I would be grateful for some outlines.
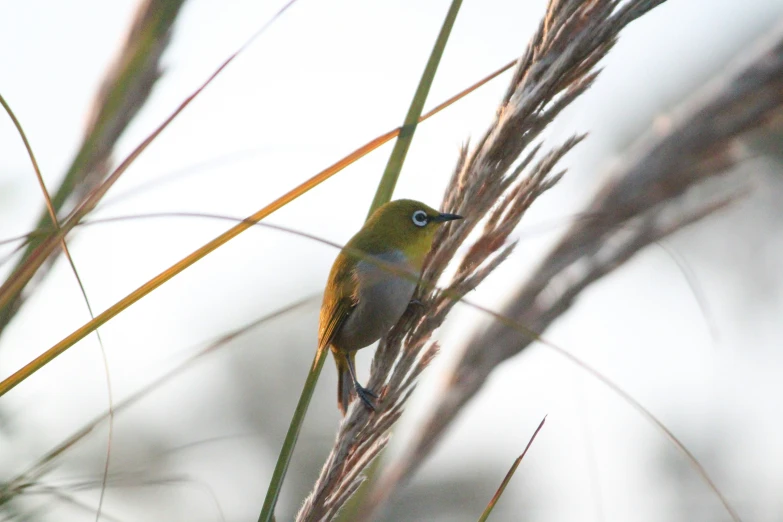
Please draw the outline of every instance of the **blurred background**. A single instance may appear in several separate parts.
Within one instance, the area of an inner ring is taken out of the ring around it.
[[[103,506],[104,520],[229,521],[255,520],[315,346],[320,295],[336,249],[298,236],[256,227],[202,260],[101,328],[115,403],[139,390],[220,336],[310,295],[309,303],[227,343],[116,416],[111,444],[111,468]],[[697,457],[747,522],[783,520],[783,329],[783,137],[771,135],[746,143],[747,158],[731,176],[751,179],[753,191],[734,206],[647,250],[588,290],[545,337],[597,368],[659,417]],[[450,2],[298,1],[228,67],[133,164],[103,201],[92,218],[181,211],[245,217],[364,143],[400,124]],[[665,437],[616,395],[540,345],[501,366],[411,483],[392,499],[383,520],[476,520],[544,414],[548,420],[492,516],[492,520],[571,521],[729,520],[717,499]],[[623,151],[783,19],[783,4],[777,0],[671,0],[629,27],[607,59],[598,83],[558,118],[547,134],[551,146],[580,131],[591,135],[566,158],[567,176],[535,204],[514,236],[521,242],[513,255],[472,298],[496,311],[590,197]],[[137,6],[136,0],[4,3],[0,20],[0,90],[24,126],[50,190],[58,185],[79,146],[95,93],[122,43]],[[107,377],[98,342],[93,334],[0,399],[0,482],[15,477],[108,407]],[[99,312],[230,226],[224,220],[172,218],[126,220],[81,227],[67,241],[95,312]],[[187,0],[163,58],[164,71],[149,100],[120,140],[113,158],[119,162],[240,45],[281,8],[284,2]],[[431,107],[520,55],[545,10],[545,1],[465,1],[428,100]],[[461,144],[485,130],[508,83],[507,73],[419,127],[395,194],[439,205]],[[108,427],[105,422],[62,454],[31,491],[0,505],[0,519],[62,521],[94,518],[107,449]],[[3,379],[90,319],[68,263],[61,257],[0,338],[0,375]],[[361,225],[391,149],[387,144],[267,219],[342,245]],[[326,363],[279,503],[279,520],[291,519],[309,490],[332,443],[340,417],[334,401],[335,371]],[[0,239],[30,232],[44,206],[30,162],[10,118],[0,116]],[[442,354],[426,373],[383,458],[393,459],[440,389],[442,377],[469,335],[488,320],[475,310],[457,306],[439,336]],[[13,244],[0,245],[1,277],[8,275]],[[366,377],[372,350],[359,352],[360,374]]]

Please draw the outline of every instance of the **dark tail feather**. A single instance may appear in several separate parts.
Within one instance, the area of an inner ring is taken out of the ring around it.
[[[337,397],[338,406],[343,416],[344,416],[351,401],[356,394],[351,376],[348,367],[348,361],[344,353],[333,351],[334,358],[336,363],[338,376]],[[353,358],[355,357],[355,352],[350,352],[347,356]]]

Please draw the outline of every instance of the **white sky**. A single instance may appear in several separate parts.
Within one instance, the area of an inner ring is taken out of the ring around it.
[[[359,146],[401,122],[449,2],[299,1],[241,56],[145,152],[110,193],[100,216],[183,210],[246,216]],[[723,429],[734,450],[731,470],[711,469],[728,495],[753,521],[773,520],[780,515],[781,456],[780,356],[771,352],[780,342],[781,281],[763,279],[780,268],[780,251],[756,242],[726,253],[709,240],[737,220],[726,216],[680,240],[703,286],[721,335],[716,347],[680,271],[662,251],[652,249],[585,294],[573,312],[548,333],[550,339],[599,367],[663,419],[686,442],[698,446],[712,427]],[[605,389],[541,348],[500,368],[422,472],[424,477],[457,472],[490,456],[499,480],[545,413],[548,421],[508,492],[510,498],[526,501],[550,487],[562,494],[533,502],[545,520],[588,520],[596,512],[591,483],[599,482],[604,520],[663,520],[670,493],[653,482],[650,446],[665,448],[662,435]],[[696,88],[783,13],[778,0],[672,0],[629,28],[604,64],[606,69],[596,85],[546,133],[553,144],[576,132],[590,131],[589,140],[565,160],[572,168],[565,180],[538,203],[521,228],[577,213],[619,150],[679,99]],[[322,288],[335,250],[302,239],[261,230],[246,233],[143,300],[102,329],[116,399],[126,395],[185,356],[190,347]],[[0,19],[0,90],[24,125],[50,189],[56,186],[77,148],[94,93],[124,36],[135,1],[4,2]],[[0,460],[3,476],[13,474],[106,407],[105,377],[96,341],[90,337],[2,399],[1,407],[9,428]],[[69,243],[95,310],[101,311],[227,227],[223,222],[172,220],[100,225],[82,231]],[[165,60],[166,73],[142,113],[122,139],[116,157],[124,157],[233,51],[284,3],[193,0],[186,5]],[[543,12],[544,2],[465,1],[430,95],[429,108],[519,55]],[[459,145],[485,128],[508,79],[506,75],[419,127],[394,197],[412,197],[436,205],[451,172]],[[391,148],[388,144],[269,219],[338,242],[344,242],[360,226]],[[60,262],[0,341],[0,375],[5,377],[89,319],[68,267]],[[0,118],[0,238],[29,231],[42,200],[25,151],[8,118]],[[235,459],[241,473],[189,462],[213,486],[229,520],[245,519],[258,511],[254,497],[268,480],[276,448],[247,447],[248,460],[218,453],[213,459]],[[218,363],[203,368],[213,387],[145,407],[143,431],[175,444],[219,434],[214,428],[182,437],[176,424],[233,380]],[[556,235],[528,240],[474,299],[496,309]],[[439,386],[438,378],[478,319],[473,311],[458,309],[451,327],[443,332],[444,356],[429,373],[413,402],[418,409]],[[716,257],[746,267],[741,251],[759,247],[767,270],[734,277],[712,264]],[[215,520],[216,514],[188,496],[166,516],[168,520]],[[744,316],[747,286],[768,288],[769,300]],[[220,411],[208,414],[230,434],[244,427],[239,417]],[[317,305],[303,316],[300,347],[315,336]],[[104,434],[94,440],[91,469],[100,470]],[[112,198],[151,181],[152,188],[111,205]],[[122,425],[118,423],[115,470],[122,470]],[[525,465],[537,469],[541,484],[524,480]],[[241,475],[250,493],[238,491],[232,473]],[[133,509],[107,499],[107,510]],[[598,472],[591,472],[588,455],[595,454]],[[404,419],[400,433],[413,424],[414,416]],[[488,499],[496,486],[493,482],[480,497]],[[171,173],[184,169],[186,174],[164,182]],[[211,167],[195,170],[189,167],[212,161]],[[82,511],[60,513],[81,520]],[[288,371],[306,373],[292,362]],[[94,490],[83,497],[94,503]]]

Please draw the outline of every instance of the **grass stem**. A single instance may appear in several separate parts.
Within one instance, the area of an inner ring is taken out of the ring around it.
[[[327,350],[318,350],[316,354],[306,380],[280,452],[258,521],[263,522],[272,522],[274,518],[274,511],[291,458],[311,399],[328,352]]]

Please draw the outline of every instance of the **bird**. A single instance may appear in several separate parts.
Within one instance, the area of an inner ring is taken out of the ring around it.
[[[432,246],[436,230],[444,223],[463,218],[457,214],[442,213],[420,202],[408,199],[401,199],[386,203],[373,212],[362,228],[352,237],[338,255],[331,269],[325,289],[320,313],[318,343],[319,350],[330,348],[337,366],[338,380],[338,407],[344,417],[352,399],[357,396],[371,410],[375,411],[373,400],[378,396],[358,382],[355,367],[355,355],[357,351],[378,341],[398,322],[411,302],[421,273],[425,258]]]

